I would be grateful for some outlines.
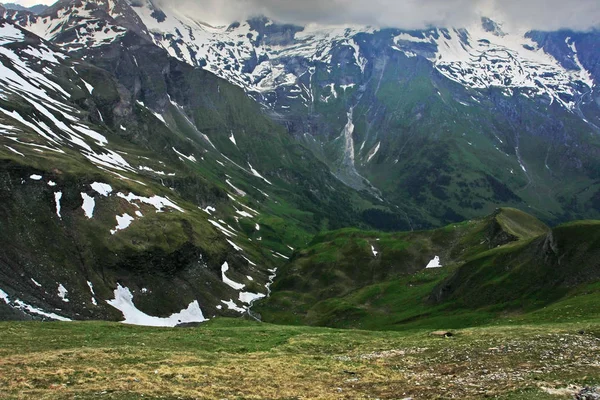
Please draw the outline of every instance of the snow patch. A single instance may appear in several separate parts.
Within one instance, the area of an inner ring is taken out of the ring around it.
[[[150,198],[139,196],[132,193],[125,195],[122,193],[118,193],[117,197],[121,198],[127,201],[131,204],[135,201],[154,206],[158,212],[163,212],[163,209],[166,207],[172,208],[180,212],[184,213],[185,211],[173,202],[167,198],[162,197],[156,195]]]
[[[87,280],[87,284],[89,288],[92,295],[91,301],[94,306],[97,306],[98,304],[95,298],[95,293],[92,282],[88,281]]]
[[[81,208],[84,210],[85,216],[89,219],[93,218],[93,215],[95,206],[95,202],[94,198],[90,196],[86,193],[81,193],[82,199],[83,199],[83,203]]]
[[[372,253],[374,257],[377,257],[378,253],[375,248],[375,247],[371,245],[371,247]]]
[[[248,164],[253,175],[263,180],[270,185],[272,185],[272,183],[265,178],[254,169],[250,163],[248,163]]]
[[[221,302],[226,305],[229,310],[232,310],[241,313],[245,313],[246,311],[246,309],[244,308],[238,307],[236,303],[232,300],[227,301],[223,300]]]
[[[426,267],[426,269],[430,269],[441,268],[442,266],[440,262],[440,258],[439,256],[435,256],[434,259],[432,259]]]
[[[68,294],[68,290],[61,284],[59,284],[58,289],[58,296],[63,300],[61,301],[69,303],[69,299],[67,298]]]
[[[61,201],[63,195],[62,192],[58,192],[54,193],[56,209],[56,213],[58,217],[62,219],[61,212],[61,205],[60,201]]]
[[[87,90],[90,94],[93,94],[94,88],[94,87],[83,79],[80,80],[84,83],[84,84]]]
[[[115,229],[110,231],[111,235],[115,235],[118,231],[124,230],[128,228],[134,220],[135,219],[126,213],[122,216],[116,216],[117,224],[117,225]]]
[[[90,185],[92,189],[98,193],[103,196],[108,197],[113,190],[111,186],[107,184],[103,183],[95,182],[94,183]]]
[[[233,250],[239,251],[243,251],[243,249],[235,244],[235,243],[228,239],[226,239],[229,244],[235,249]]]
[[[229,266],[227,262],[226,262],[222,265],[221,269],[222,273],[222,278],[223,282],[235,290],[240,290],[244,288],[245,286],[244,284],[238,283],[230,279],[226,276],[226,272],[229,270]]]
[[[265,294],[246,292],[240,292],[239,295],[239,300],[242,302],[250,305],[257,300],[261,299],[267,296],[263,295]]]
[[[137,309],[133,301],[133,296],[131,292],[127,287],[123,287],[119,284],[114,292],[115,299],[106,301],[108,304],[122,312],[125,319],[121,323],[133,325],[159,327],[174,327],[183,323],[194,323],[208,321],[204,317],[197,300],[192,302],[187,308],[177,313],[165,318],[151,316]]]
[[[370,152],[370,154],[367,159],[367,163],[371,161],[376,154],[377,154],[380,149],[381,142],[378,142],[378,143],[374,149]]]
[[[212,213],[216,212],[216,208],[212,207],[213,206],[209,206],[204,209],[201,210],[203,211],[209,215],[213,216],[212,215]]]

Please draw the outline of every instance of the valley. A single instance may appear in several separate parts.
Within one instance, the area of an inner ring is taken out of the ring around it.
[[[410,28],[317,22],[282,22],[258,14],[217,26],[167,0],[62,0],[29,8],[19,4],[0,5],[0,399],[196,399],[260,398],[385,399],[600,399],[600,102],[599,29],[529,30],[479,15],[463,25]]]

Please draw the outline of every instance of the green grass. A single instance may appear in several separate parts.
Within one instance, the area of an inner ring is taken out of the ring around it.
[[[503,399],[568,399],[581,386],[600,384],[600,372],[595,359],[600,335],[600,320],[575,323],[560,323],[457,329],[452,339],[441,339],[430,335],[430,330],[414,329],[397,332],[378,332],[270,325],[240,320],[216,319],[197,328],[173,329],[147,328],[100,322],[68,323],[0,323],[0,396],[4,399],[89,399],[98,397],[112,399],[179,399],[266,398],[275,399],[310,398],[369,398],[394,399],[410,397],[424,399],[459,397],[465,399],[488,397]]]
[[[597,262],[600,257],[600,224],[591,220],[560,226],[552,230],[535,218],[516,209],[502,208],[485,218],[452,225],[432,231],[392,233],[346,229],[318,234],[307,247],[296,252],[290,263],[280,268],[271,297],[255,306],[266,322],[319,326],[381,330],[400,330],[412,328],[436,329],[442,327],[478,326],[496,323],[540,321],[546,318],[564,317],[569,307],[576,307],[572,317],[582,319],[593,318],[599,313],[593,302],[600,299],[600,294],[594,285],[600,278]],[[435,255],[440,257],[443,268],[431,270],[423,269]]]

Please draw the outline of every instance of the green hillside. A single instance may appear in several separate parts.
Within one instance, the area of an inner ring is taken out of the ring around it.
[[[405,329],[409,327],[455,327],[485,324],[518,315],[526,322],[529,314],[539,316],[549,306],[557,310],[574,306],[581,317],[594,317],[600,309],[591,300],[600,296],[597,283],[600,274],[599,253],[600,223],[591,221],[562,225],[552,230],[533,217],[514,209],[501,209],[487,218],[450,225],[439,230],[395,234],[344,230],[318,235],[307,248],[296,252],[290,263],[281,269],[271,297],[254,308],[269,322],[369,329]],[[426,269],[427,264],[437,256],[442,264],[441,268]]]

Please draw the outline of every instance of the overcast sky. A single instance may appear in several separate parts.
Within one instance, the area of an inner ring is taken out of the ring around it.
[[[498,21],[502,21],[509,28],[515,27],[532,29],[551,30],[566,28],[585,30],[592,28],[600,28],[600,0],[157,0],[164,6],[177,8],[202,20],[210,23],[225,24],[254,15],[265,15],[280,21],[303,24],[308,23],[353,24],[396,27],[409,29],[431,26],[466,26],[484,15]],[[29,5],[41,3],[51,4],[54,0],[16,0],[17,3]]]

